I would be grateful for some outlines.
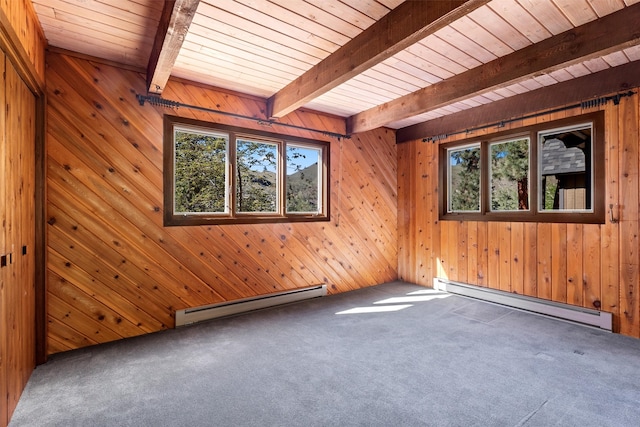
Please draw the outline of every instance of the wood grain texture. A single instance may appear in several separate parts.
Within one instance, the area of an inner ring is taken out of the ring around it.
[[[547,223],[542,224],[538,224],[537,233],[538,240],[537,249],[537,281],[538,285],[537,290],[537,294],[533,295],[543,299],[552,299],[552,267],[551,263],[552,257],[551,244],[552,234],[551,230],[552,230],[551,224]]]
[[[639,218],[639,195],[640,187],[639,178],[640,174],[638,157],[640,153],[639,145],[639,129],[638,102],[635,97],[620,103],[619,117],[620,141],[620,184],[619,188],[620,200],[620,310],[621,332],[629,335],[636,336],[640,335],[640,315],[638,304],[640,300],[638,295],[640,256],[638,248]]]
[[[423,252],[407,246],[399,254],[398,266],[405,266],[405,254],[415,253],[415,263],[432,261],[433,277],[422,278],[418,283],[429,284],[435,276],[455,280],[465,270],[468,283],[583,307],[601,309],[614,314],[614,331],[640,338],[640,301],[638,287],[640,266],[639,233],[640,150],[638,146],[640,136],[639,95],[622,99],[619,105],[609,104],[600,107],[605,113],[605,130],[606,204],[613,206],[612,216],[620,222],[611,222],[608,212],[605,224],[581,224],[482,222],[437,221],[437,217],[428,223],[430,228],[422,231],[419,236],[440,236],[430,258],[422,258]],[[410,174],[414,171],[412,163],[421,161],[415,147],[437,147],[437,144],[414,140],[398,146],[398,165],[404,172],[398,176],[398,188],[406,187],[421,177]],[[398,235],[410,235],[415,231],[414,218],[416,209],[438,210],[437,196],[430,199],[430,206],[415,193],[413,199],[406,196],[399,200],[399,210],[405,217],[399,225]],[[535,119],[536,124],[593,111],[575,108],[561,113],[543,115]],[[432,178],[430,187],[437,187],[438,165],[435,161],[423,174]],[[420,248],[423,238],[407,239],[403,244],[413,244]],[[507,129],[516,129],[518,125],[532,124],[530,120],[507,125]],[[454,136],[440,142],[452,142],[461,138]],[[462,247],[467,249],[466,258],[459,255]]]
[[[38,18],[36,14],[31,0],[0,0],[0,8],[6,17],[18,38],[20,44],[26,53],[35,69],[41,81],[45,81],[45,58],[44,49],[46,45],[46,40]]]
[[[500,235],[501,223],[489,222],[487,227],[488,231],[488,266],[487,285],[491,287],[495,286],[500,287]],[[449,221],[443,221],[444,224]]]
[[[585,255],[583,245],[583,233],[584,225],[580,224],[567,224],[567,265],[566,269],[567,275],[567,290],[566,295],[567,299],[567,303],[574,305],[581,306],[583,302],[584,280],[583,272],[585,260]]]
[[[199,0],[171,0],[165,2],[161,17],[155,37],[149,60],[147,67],[147,88],[149,92],[161,94],[163,89],[169,78],[177,57],[187,34],[198,5]]]
[[[632,35],[636,20],[610,22],[604,19],[623,8],[632,9],[635,2],[621,0],[590,2],[586,0],[525,1],[449,0],[410,1],[394,0],[375,1],[203,0],[199,5],[171,72],[173,76],[262,97],[273,97],[275,114],[281,116],[301,105],[346,117],[372,109],[385,116],[384,104],[524,49],[560,33],[593,23],[600,17],[608,34],[596,33],[594,42],[586,41],[569,46],[561,41],[550,43],[553,52],[567,47],[566,57],[615,38],[616,31]],[[156,0],[32,0],[51,46],[138,67],[146,67],[165,2]],[[581,61],[570,67],[561,64],[513,83],[500,84],[488,93],[481,93],[416,117],[394,122],[391,114],[386,125],[399,129],[487,102],[564,81],[569,78],[625,64],[637,58],[638,46]],[[508,74],[510,68],[496,64],[484,73]],[[546,61],[547,52],[534,50],[528,57]],[[478,79],[465,79],[461,85],[470,85],[484,77],[477,75]],[[20,4],[30,0],[2,1]],[[457,4],[461,7],[441,16]],[[520,64],[531,69],[529,61]]]
[[[36,254],[42,252],[43,244],[36,248],[37,210],[42,208],[42,203],[36,203],[35,195],[43,180],[36,181],[36,152],[43,144],[37,145],[43,132],[35,130],[44,128],[42,118],[36,110],[37,101],[33,94],[42,95],[44,90],[44,51],[46,42],[30,0],[0,0],[0,40],[1,56],[0,105],[2,109],[0,124],[0,213],[0,253],[6,261],[6,265],[0,268],[0,426],[7,425],[35,365],[36,359]]]
[[[325,283],[332,294],[397,279],[398,198],[395,134],[385,129],[361,134],[349,140],[331,140],[331,222],[310,223],[169,227],[162,226],[162,121],[163,113],[261,130],[263,126],[251,121],[187,109],[167,110],[149,105],[139,106],[134,93],[145,93],[145,75],[57,53],[48,54],[48,120],[48,296],[49,354],[173,327],[175,310]],[[265,100],[237,95],[170,79],[162,96],[187,104],[204,106],[254,117],[265,117]],[[300,110],[286,118],[289,123],[327,131],[344,133],[344,121]],[[316,139],[317,133],[274,126],[269,131]]]
[[[488,226],[486,222],[479,222],[478,225],[478,286],[486,286],[487,282],[488,264]]]
[[[48,0],[30,0],[51,45],[103,58],[125,64],[143,67],[147,64],[164,2],[152,0],[123,1],[115,2]]]
[[[343,45],[338,49],[285,87],[269,99],[269,115],[273,117],[282,117],[307,103],[318,96],[329,91],[375,65],[382,62],[447,25],[467,13],[486,4],[486,0],[465,1],[433,1],[428,3],[409,1],[403,3],[384,16],[373,25]]]
[[[348,130],[355,133],[383,126],[388,123],[402,120],[489,92],[531,79],[536,75],[545,74],[629,47],[638,45],[640,35],[629,30],[640,20],[640,5],[635,5],[609,15],[603,18],[566,31],[501,57],[497,58],[445,80],[392,100],[386,103],[358,113],[350,117]],[[474,49],[477,57],[479,49]]]
[[[9,303],[7,300],[7,286],[9,282],[9,269],[5,267],[0,267],[0,386],[0,426],[7,426],[9,416],[7,395],[8,391],[7,386],[8,369],[6,364],[8,353],[8,344],[9,328],[4,325],[8,325],[7,310]],[[6,202],[6,196],[9,186],[4,183],[0,187],[0,225],[0,255],[5,256],[9,251],[9,246],[8,241],[9,237],[5,226],[9,212]],[[0,129],[4,129],[0,133],[0,174],[8,182],[10,177],[8,169],[7,158],[8,146],[6,142],[6,136],[4,131],[6,123],[6,118],[5,114],[0,114]],[[0,51],[0,84],[2,88],[0,92],[0,105],[6,106],[6,64],[4,52]]]
[[[509,285],[510,285],[510,291],[520,294],[524,294],[524,265],[525,261],[524,252],[524,246],[525,242],[524,237],[524,223],[512,223],[510,237],[511,238],[509,256],[510,254],[510,259],[505,259],[505,264],[509,264],[511,265]]]
[[[601,229],[601,279],[600,283],[601,297],[601,305],[603,310],[614,312],[619,312],[620,303],[619,292],[620,263],[619,242],[620,238],[619,231],[619,224],[608,221]],[[619,221],[619,193],[620,167],[619,163],[620,149],[619,108],[610,106],[606,110],[606,121],[605,137],[607,145],[605,152],[605,157],[607,169],[606,190],[610,216]],[[614,328],[620,329],[620,316],[614,316]]]
[[[0,140],[0,174],[3,179],[0,192],[0,223],[2,227],[0,235],[0,253],[3,257],[3,265],[0,269],[0,393],[0,426],[6,425],[16,407],[23,390],[35,366],[35,228],[35,116],[35,98],[9,60],[2,54],[2,95],[0,99],[3,110],[0,129],[2,136]]]
[[[467,224],[467,282],[476,285],[478,284],[479,269],[478,250],[478,222],[472,221]]]

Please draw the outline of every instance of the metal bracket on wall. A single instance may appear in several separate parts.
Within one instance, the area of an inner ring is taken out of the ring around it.
[[[614,217],[614,211],[613,213],[614,207],[613,203],[612,205],[611,203],[609,206],[610,222],[614,224],[617,223],[618,223],[618,218]]]

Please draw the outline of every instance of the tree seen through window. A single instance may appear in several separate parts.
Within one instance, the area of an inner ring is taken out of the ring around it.
[[[449,211],[453,212],[470,211],[479,211],[480,207],[480,179],[481,165],[480,146],[473,146],[449,151],[450,183],[449,206]]]
[[[165,191],[165,207],[169,206],[170,214],[165,214],[165,222],[171,225],[203,223],[260,222],[278,222],[328,219],[326,204],[328,178],[327,180],[328,143],[300,138],[279,139],[277,134],[261,133],[236,135],[235,128],[218,125],[224,130],[207,128],[194,121],[193,125],[172,127],[170,140],[165,139],[165,147],[172,156],[163,163],[169,172],[170,181],[165,174],[165,187],[170,189],[170,198]]]
[[[180,130],[175,132],[175,205],[174,209],[176,213],[220,213],[226,211],[226,167],[228,138],[224,135],[198,133]]]
[[[529,139],[520,139],[491,144],[491,189],[491,211],[512,211],[529,209],[529,187],[528,183],[529,173]]]

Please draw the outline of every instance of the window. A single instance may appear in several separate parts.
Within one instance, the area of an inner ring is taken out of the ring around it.
[[[495,212],[528,211],[530,202],[528,186],[530,164],[529,163],[529,138],[519,138],[490,143],[490,178],[489,189],[491,194],[490,201],[490,211]]]
[[[289,137],[277,134],[237,128],[165,115],[164,130],[164,225],[191,225],[237,223],[312,221],[328,220],[328,170],[329,146],[328,142]]]
[[[540,174],[541,180],[539,209],[544,212],[563,211],[589,211],[592,207],[592,127],[589,123],[562,129],[556,129],[539,133],[540,163]]]
[[[449,171],[448,188],[450,189],[449,196],[449,212],[480,212],[480,181],[481,160],[480,155],[480,143],[465,147],[455,148],[448,150],[448,163]]]
[[[445,166],[441,168],[442,199],[440,205],[440,218],[445,219],[468,220],[604,223],[604,163],[603,112],[598,112],[568,119],[490,135],[484,138],[443,145],[441,149],[441,160]]]

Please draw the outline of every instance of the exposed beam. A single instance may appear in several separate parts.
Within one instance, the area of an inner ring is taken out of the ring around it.
[[[174,65],[190,26],[200,0],[166,0],[158,26],[147,68],[147,90],[152,93],[161,94],[169,78]]]
[[[383,126],[388,123],[404,119],[436,109],[440,107],[527,79],[544,72],[549,72],[635,45],[640,43],[640,4],[637,4],[547,39],[440,82],[352,116],[347,121],[347,133],[357,133]]]
[[[626,64],[532,91],[442,117],[399,129],[396,133],[396,143],[408,142],[432,136],[450,134],[473,128],[516,118],[539,111],[546,110],[577,103],[615,93],[632,89],[640,86],[640,61],[635,61]]]
[[[268,101],[268,114],[270,118],[281,117],[291,112],[406,48],[488,2],[490,0],[446,1],[406,1],[333,53],[275,94]]]

